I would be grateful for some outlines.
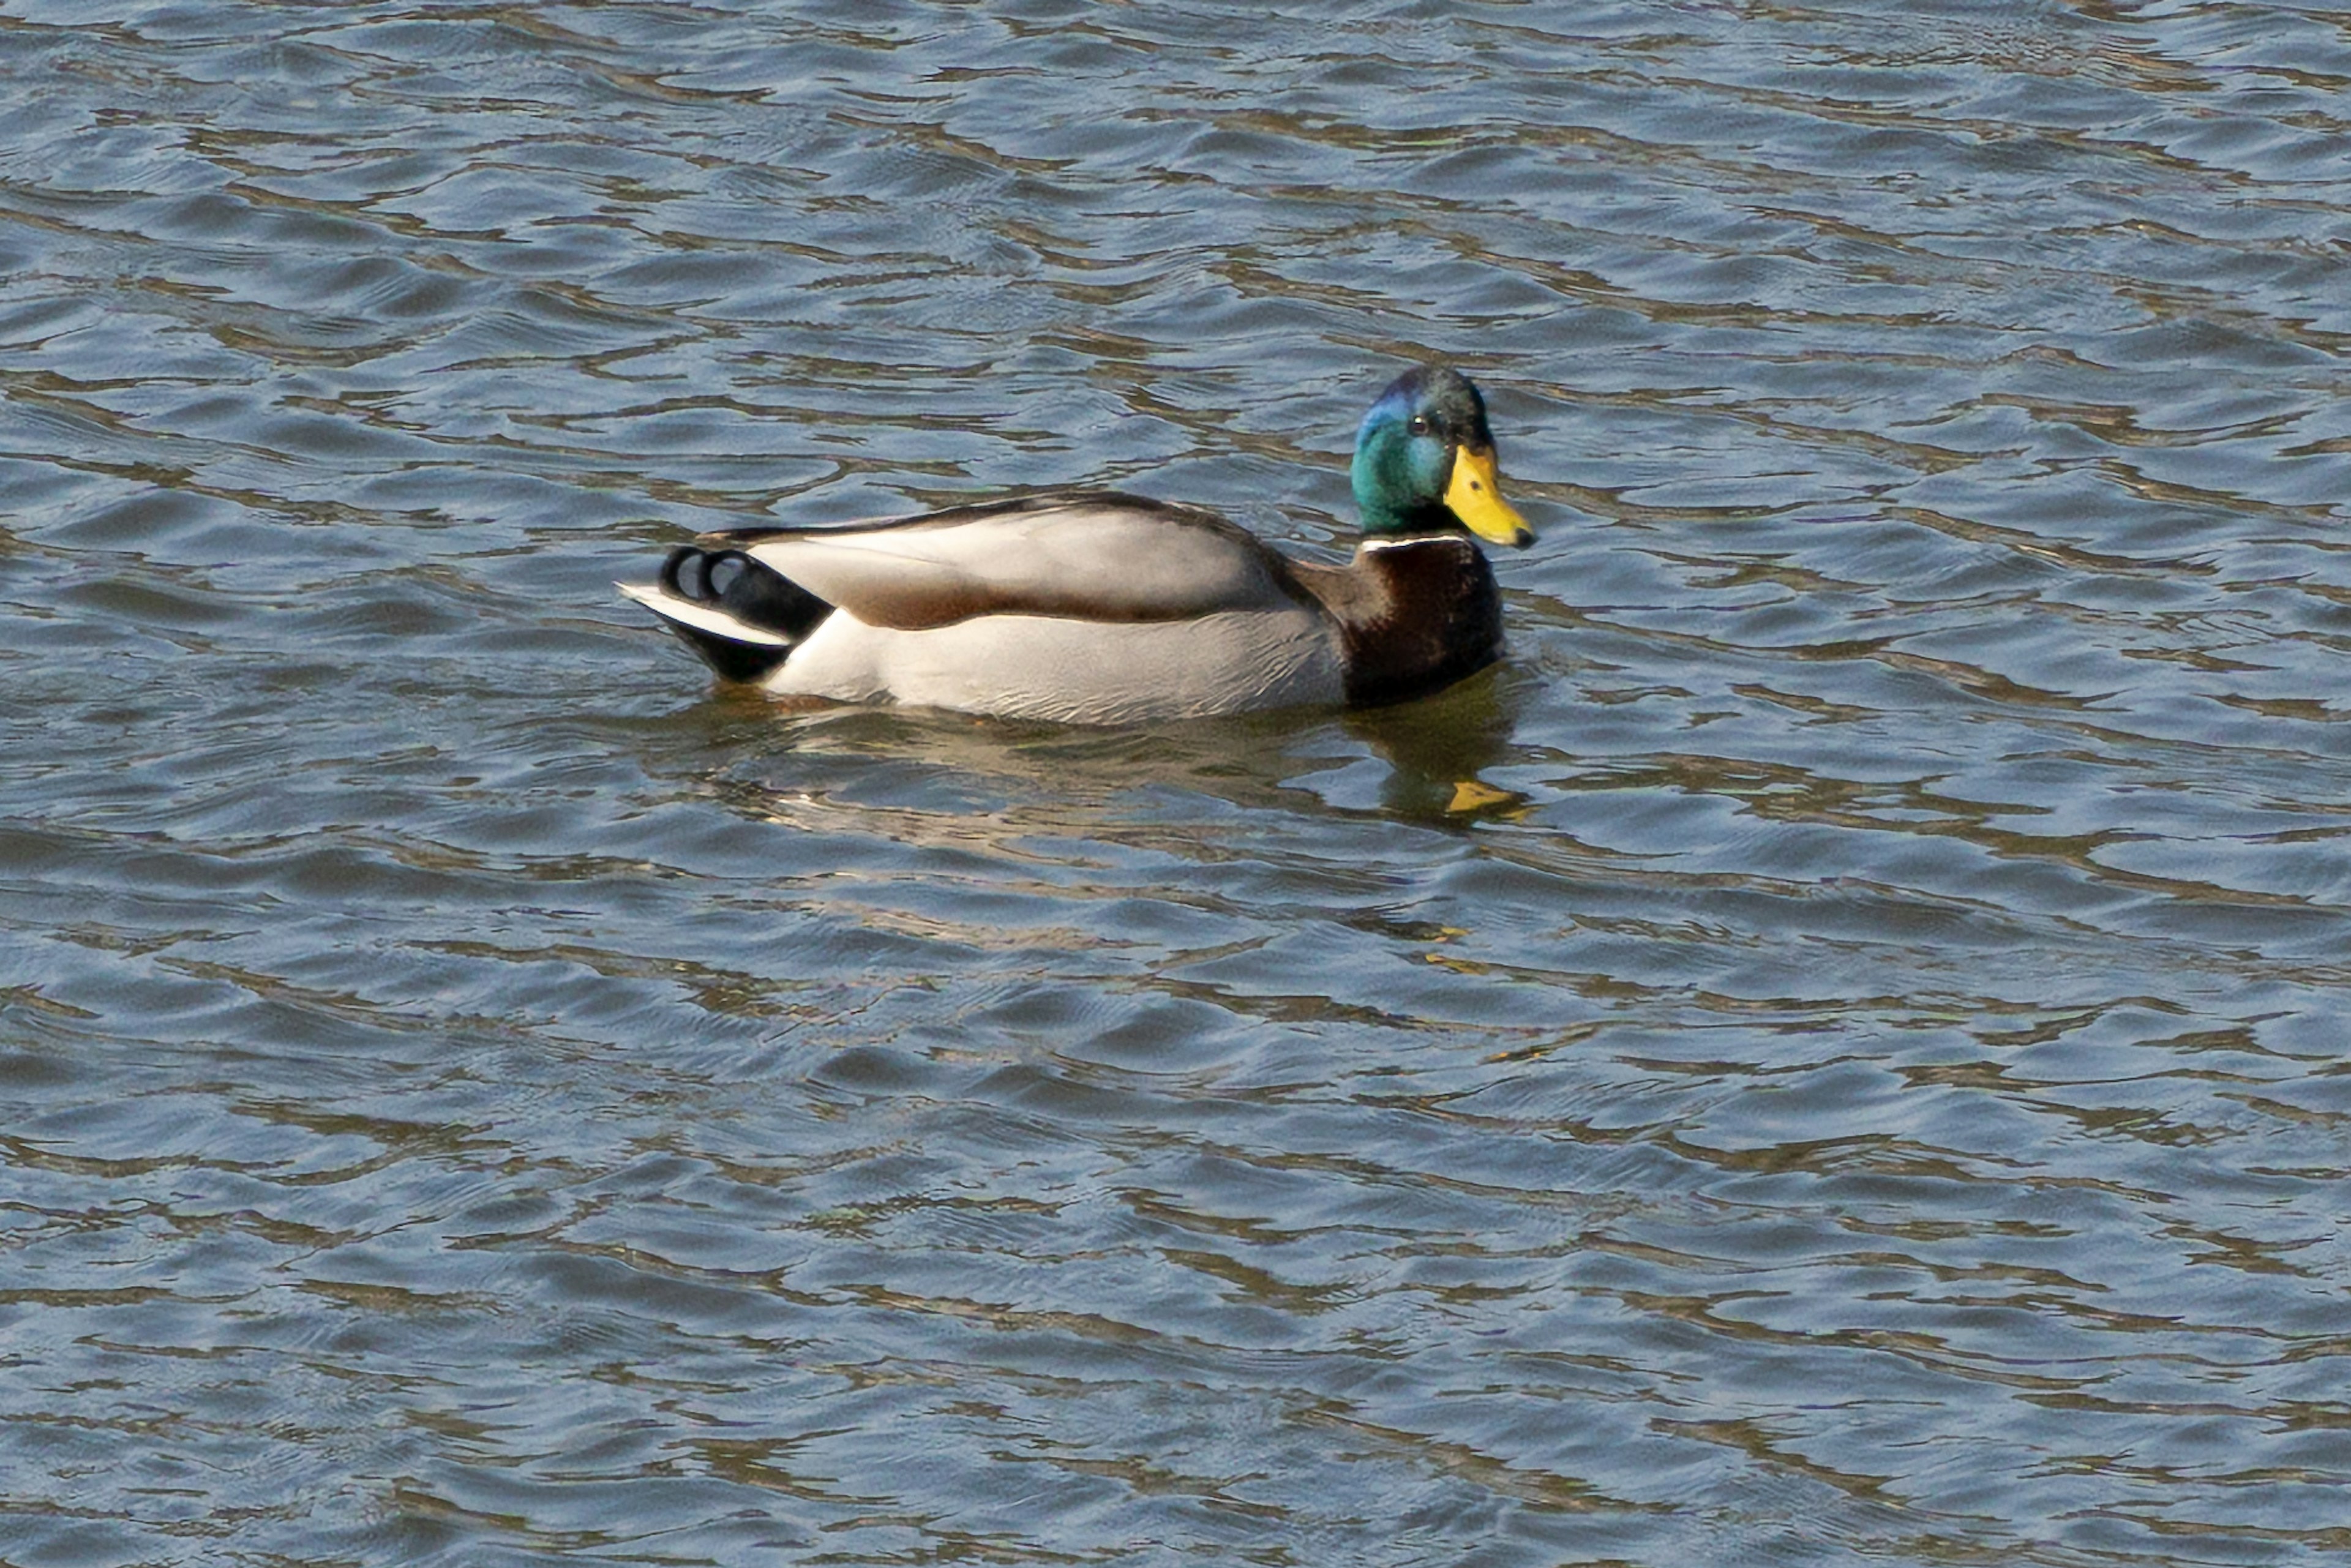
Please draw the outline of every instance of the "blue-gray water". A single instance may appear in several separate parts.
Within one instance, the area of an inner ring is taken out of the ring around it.
[[[908,1563],[2304,1565],[2351,1552],[2351,23],[2332,6],[2180,0],[1525,5],[465,5],[5,3],[0,28],[0,1563]],[[791,716],[727,695],[611,589],[689,530],[760,517],[838,520],[1027,485],[1103,481],[1224,508],[1296,552],[1343,547],[1353,421],[1404,363],[1436,356],[1481,379],[1537,549],[1502,559],[1513,653],[1495,674],[1409,709],[1090,733],[872,711]]]

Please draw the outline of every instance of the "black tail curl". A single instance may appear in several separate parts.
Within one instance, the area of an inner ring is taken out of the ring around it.
[[[672,550],[658,574],[664,591],[693,603],[719,610],[746,625],[780,636],[794,646],[802,642],[831,613],[834,607],[738,549],[710,550],[689,545]],[[791,647],[733,640],[709,630],[672,621],[669,625],[726,680],[757,682],[788,659]]]
[[[746,623],[780,635],[796,643],[805,640],[831,612],[831,605],[739,549],[705,550],[695,546],[682,546],[670,552],[660,572],[663,589],[699,604],[718,608]]]

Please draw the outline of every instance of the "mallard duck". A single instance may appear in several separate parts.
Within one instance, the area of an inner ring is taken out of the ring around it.
[[[882,521],[819,528],[752,528],[707,535],[670,553],[654,585],[619,585],[691,645],[721,677],[783,695],[854,703],[895,703],[1017,717],[1103,725],[1224,714],[1301,705],[1383,705],[1437,691],[1495,662],[1502,647],[1499,593],[1477,538],[1523,548],[1534,536],[1499,492],[1495,448],[1481,393],[1457,371],[1435,366],[1411,370],[1384,389],[1360,423],[1351,472],[1364,538],[1345,567],[1288,559],[1239,527],[1208,511],[1109,490],[1060,490]]]

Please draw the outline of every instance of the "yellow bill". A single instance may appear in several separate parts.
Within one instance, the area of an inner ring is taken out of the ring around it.
[[[1534,535],[1520,515],[1499,496],[1496,458],[1492,449],[1463,445],[1455,447],[1451,476],[1444,498],[1445,505],[1475,536],[1495,542],[1522,548],[1533,542]]]

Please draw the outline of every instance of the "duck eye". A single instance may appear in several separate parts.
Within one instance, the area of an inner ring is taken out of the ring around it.
[[[1416,436],[1428,434],[1430,429],[1430,422],[1425,415],[1415,415],[1407,423],[1407,430],[1410,434]]]

